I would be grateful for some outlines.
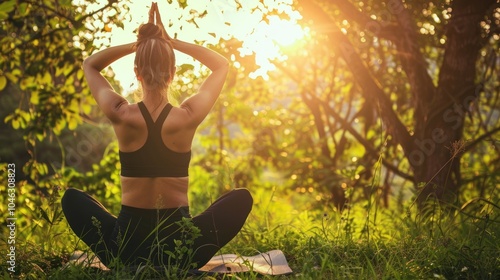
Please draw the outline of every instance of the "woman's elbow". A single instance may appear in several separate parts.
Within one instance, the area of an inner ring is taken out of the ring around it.
[[[229,67],[229,60],[227,58],[223,57],[222,60],[221,64],[225,67]]]
[[[96,66],[94,61],[93,61],[92,57],[87,57],[89,58],[84,59],[82,65],[82,67],[85,73],[89,72],[90,71],[95,71],[100,72],[101,69],[98,68],[98,66]]]
[[[82,66],[84,69],[89,67],[90,64],[89,57],[87,58],[85,58],[82,63]]]
[[[229,61],[226,59],[224,59],[224,60],[219,66],[216,70],[216,71],[221,73],[225,76],[227,76],[227,75],[229,71]]]
[[[217,66],[214,70],[215,71],[227,72],[229,69],[229,62],[225,57],[221,57],[221,58]]]
[[[85,74],[86,74],[95,67],[92,66],[90,59],[89,61],[89,58],[85,58],[87,59],[84,59],[82,65],[82,69],[83,69]]]

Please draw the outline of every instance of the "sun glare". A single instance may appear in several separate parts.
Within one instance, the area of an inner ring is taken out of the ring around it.
[[[284,46],[288,46],[294,43],[300,39],[304,37],[304,30],[295,22],[284,20],[279,19],[276,15],[273,17],[269,18],[269,22],[267,31],[272,34],[272,39],[280,45]]]
[[[213,1],[189,1],[186,8],[180,7],[179,1],[158,1],[159,8],[162,13],[162,19],[169,26],[167,31],[172,35],[177,34],[179,39],[191,42],[201,42],[205,44],[217,44],[221,40],[227,40],[234,38],[242,42],[242,46],[239,50],[241,56],[255,54],[255,63],[260,68],[249,76],[253,78],[261,77],[268,80],[268,72],[274,70],[273,60],[283,61],[287,59],[285,50],[292,47],[307,35],[307,30],[303,29],[297,22],[301,17],[300,13],[292,8],[292,0],[266,0],[262,2],[258,0],[239,1],[223,0],[215,0]],[[132,0],[130,5],[131,21],[124,22],[124,30],[116,28],[111,31],[111,45],[123,44],[135,39],[133,32],[139,24],[147,20],[147,13],[150,2],[145,2],[141,0]],[[132,57],[117,61],[112,66],[126,93],[134,90],[136,84],[131,65]],[[192,63],[191,59],[178,53],[178,63]]]
[[[242,55],[254,53],[256,57],[256,63],[261,68],[251,74],[251,79],[260,76],[265,79],[269,78],[267,72],[276,69],[271,60],[285,61],[287,57],[283,52],[284,49],[291,46],[298,41],[305,37],[305,32],[297,22],[281,19],[277,16],[270,16],[267,21],[262,21],[257,25],[252,33],[241,39],[243,42],[243,46],[240,51]]]

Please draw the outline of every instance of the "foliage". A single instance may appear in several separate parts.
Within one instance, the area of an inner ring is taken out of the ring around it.
[[[79,6],[74,6],[68,1],[61,2],[43,1],[22,1],[17,5],[13,5],[18,1],[8,1],[1,5],[13,4],[4,10],[8,16],[3,19],[2,34],[1,64],[2,76],[7,79],[12,88],[4,84],[1,90],[7,89],[11,94],[18,93],[22,94],[19,109],[6,118],[5,122],[10,122],[14,128],[26,129],[29,139],[35,138],[41,140],[50,133],[57,135],[66,127],[72,130],[76,128],[82,121],[80,114],[89,114],[92,109],[89,100],[89,89],[83,85],[83,71],[81,67],[83,56],[100,47],[96,43],[104,38],[105,34],[114,23],[120,23],[123,19],[121,11],[127,7],[123,4],[118,5],[112,0],[104,6],[94,10],[89,7],[90,3],[83,3]]]
[[[382,154],[383,173],[384,179],[378,187],[385,195],[394,190],[390,187],[406,179],[415,184],[415,192],[419,205],[423,205],[426,200],[436,198],[441,201],[454,202],[461,201],[459,188],[464,184],[460,170],[466,163],[460,159],[470,153],[496,162],[498,157],[493,158],[477,150],[499,149],[488,140],[500,130],[492,119],[498,119],[498,98],[497,78],[491,73],[498,73],[498,59],[490,60],[498,56],[498,37],[495,32],[499,21],[492,1],[476,7],[475,16],[454,18],[452,14],[467,9],[473,11],[466,1],[415,1],[410,4],[399,1],[366,1],[355,3],[348,1],[298,1],[297,7],[303,9],[304,23],[311,27],[312,32],[307,44],[290,54],[290,58],[281,65],[281,72],[272,78],[278,80],[283,72],[296,83],[302,98],[298,102],[308,107],[316,126],[318,147],[316,153],[321,156],[332,169],[343,169],[346,162],[352,162],[359,176],[355,182],[344,182],[361,186],[366,185],[374,174],[371,166]],[[459,24],[468,25],[468,29],[458,29]],[[461,75],[472,77],[465,80]]]
[[[113,26],[120,27],[127,7],[125,2],[118,4],[114,1],[110,1],[100,6],[84,0],[78,7],[70,1],[19,1],[13,0],[3,2],[0,16],[2,20],[0,47],[0,70],[2,99],[10,97],[16,100],[16,107],[2,120],[11,125],[13,129],[22,131],[26,147],[31,156],[27,169],[34,170],[30,167],[43,166],[47,161],[39,162],[39,151],[44,147],[40,142],[48,138],[52,141],[59,138],[66,128],[73,132],[84,121],[98,116],[96,109],[84,80],[81,65],[84,56],[101,47],[108,33]],[[36,172],[27,176],[35,182],[40,177],[46,176],[47,172]],[[56,167],[64,166],[65,162],[64,158]]]

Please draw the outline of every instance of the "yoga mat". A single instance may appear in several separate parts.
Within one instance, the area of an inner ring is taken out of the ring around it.
[[[292,273],[292,272],[282,251],[278,250],[272,250],[253,256],[239,256],[235,254],[230,254],[216,255],[204,266],[198,270],[193,272],[197,274],[203,273],[216,274],[229,274],[253,271],[265,275],[284,275]],[[110,270],[105,265],[101,263],[97,257],[90,257],[85,253],[81,251],[76,251],[70,258],[70,263],[97,268],[103,270]]]
[[[234,254],[215,255],[206,265],[199,269],[200,271],[218,273],[233,273],[253,271],[266,275],[283,275],[292,273],[291,269],[288,265],[287,261],[282,251],[278,250],[274,250],[254,256],[238,256]]]

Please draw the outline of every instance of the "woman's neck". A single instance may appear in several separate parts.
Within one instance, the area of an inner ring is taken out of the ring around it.
[[[149,92],[144,92],[144,96],[142,101],[146,106],[152,115],[158,108],[164,107],[163,106],[168,103],[168,99],[162,94],[158,92],[153,93]]]

